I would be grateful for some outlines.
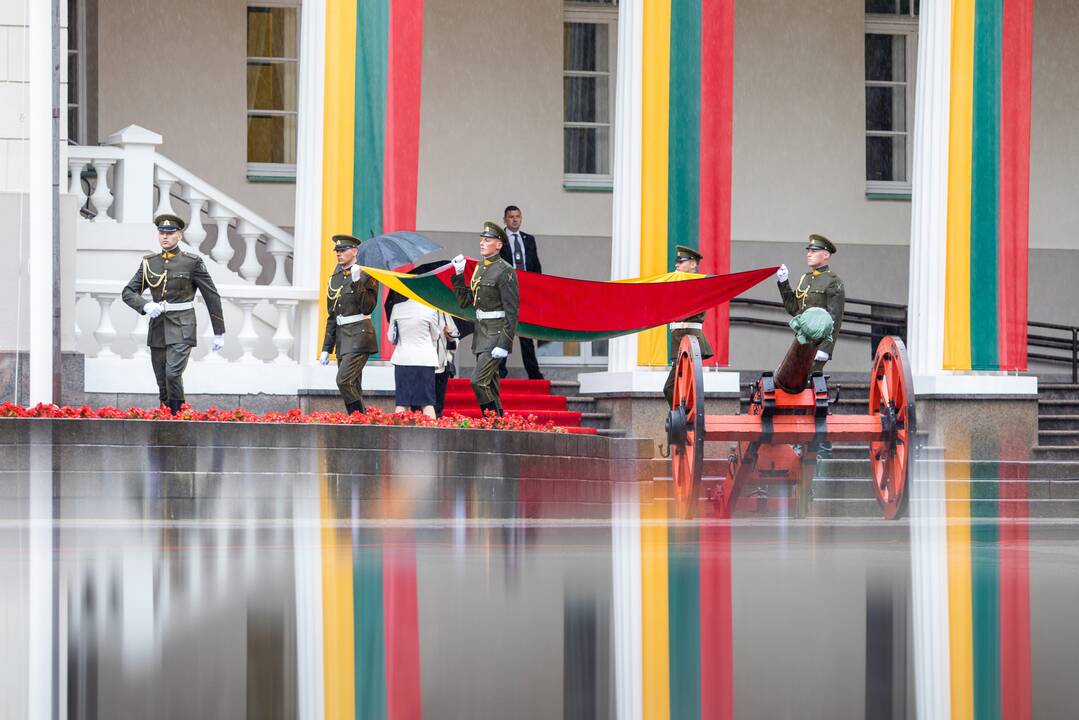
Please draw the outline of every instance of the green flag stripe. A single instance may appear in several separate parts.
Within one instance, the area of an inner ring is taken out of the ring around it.
[[[1000,159],[1002,32],[1002,0],[977,0],[975,10],[973,102],[970,265],[971,363],[972,370],[999,370],[998,321],[998,258],[1000,207]]]
[[[354,575],[354,616],[355,717],[359,720],[387,720],[384,611],[383,606],[383,566],[382,549],[377,530],[361,530],[358,534],[358,543],[353,549]]]
[[[668,537],[668,618],[670,638],[669,655],[670,699],[670,718],[693,720],[701,717],[700,587],[698,529],[692,526],[671,526]]]
[[[974,716],[979,720],[1001,720],[1001,684],[1009,680],[1001,677],[1001,655],[999,545],[999,530],[997,522],[998,484],[1000,480],[999,461],[999,449],[994,438],[974,437],[972,441],[972,458],[983,461],[971,463],[971,526],[973,671],[974,685]]]

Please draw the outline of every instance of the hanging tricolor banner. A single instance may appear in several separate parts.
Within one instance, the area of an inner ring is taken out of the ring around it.
[[[320,481],[323,621],[324,714],[326,720],[420,720],[422,711],[416,565],[416,551],[410,529],[356,527],[361,508],[350,498],[351,510],[338,509],[327,479]],[[338,528],[338,519],[351,515],[353,523]],[[383,507],[373,515],[381,517],[387,509]],[[391,492],[384,480],[383,494]]]
[[[421,87],[423,0],[326,0],[326,49],[323,111],[322,184],[322,234],[327,243],[334,233],[350,234],[362,240],[386,232],[415,229]],[[320,284],[324,288],[334,268],[333,255],[323,249]],[[320,327],[326,322],[326,307],[320,303]],[[381,313],[373,314],[377,324]]]
[[[719,276],[712,276],[675,272],[650,277],[616,281],[588,281],[517,270],[520,302],[518,334],[544,340],[595,341],[635,332],[674,321],[726,302],[774,274],[776,268],[772,267]],[[413,275],[372,268],[363,268],[385,286],[411,298],[455,316],[475,320],[474,307],[462,308],[454,294],[452,282],[453,266],[448,264],[428,273]],[[467,287],[477,262],[468,257],[463,277]]]
[[[641,676],[643,719],[664,718],[725,720],[733,717],[733,656],[730,525],[707,521],[699,525],[667,523],[668,502],[663,501],[642,502],[640,547],[641,569]]]
[[[643,25],[642,131],[640,275],[647,276],[672,271],[676,244],[698,248],[704,258],[699,271],[720,276],[730,271],[733,92],[733,0],[650,0],[644,4]],[[729,363],[729,307],[725,304],[707,313],[704,330],[716,356],[708,363],[724,366]],[[640,334],[638,341],[638,363],[643,366],[668,365],[667,329],[659,328]]]
[[[919,717],[994,719],[1032,717],[1032,684],[1027,475],[1029,443],[1018,441],[1012,432],[991,433],[956,427],[947,430],[942,473],[938,463],[922,463],[931,469],[914,478],[911,500],[912,567],[914,575],[914,640]]]
[[[948,165],[947,255],[943,368],[950,370],[1025,370],[1027,366],[1026,335],[1032,32],[1033,0],[951,0],[951,72]]]

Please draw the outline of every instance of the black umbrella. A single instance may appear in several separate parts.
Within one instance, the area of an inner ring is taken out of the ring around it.
[[[390,269],[411,263],[422,256],[441,249],[440,245],[419,233],[408,231],[399,231],[381,235],[367,239],[360,244],[357,256],[357,264],[377,268]]]

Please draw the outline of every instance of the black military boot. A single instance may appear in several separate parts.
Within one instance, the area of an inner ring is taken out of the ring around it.
[[[499,417],[504,417],[504,411],[500,403],[493,403],[496,412]]]
[[[498,406],[493,402],[489,402],[480,404],[481,416],[482,417],[486,416],[486,412],[489,410],[493,411],[498,412]]]
[[[365,413],[366,409],[361,399],[354,402],[346,404],[346,413],[350,415],[355,412]]]

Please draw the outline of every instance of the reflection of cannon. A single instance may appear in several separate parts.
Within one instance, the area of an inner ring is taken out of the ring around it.
[[[909,450],[915,431],[915,398],[905,346],[898,337],[885,337],[878,347],[871,376],[868,415],[831,415],[826,379],[819,373],[809,374],[816,343],[794,343],[775,373],[764,373],[754,387],[747,415],[707,416],[704,410],[703,368],[696,338],[687,335],[679,346],[673,401],[667,424],[675,492],[683,514],[693,514],[700,493],[705,441],[736,441],[714,499],[720,517],[730,517],[744,486],[775,485],[794,487],[797,494],[796,514],[803,517],[808,507],[809,489],[820,444],[827,441],[868,441],[874,490],[886,519],[902,516],[906,506]]]

